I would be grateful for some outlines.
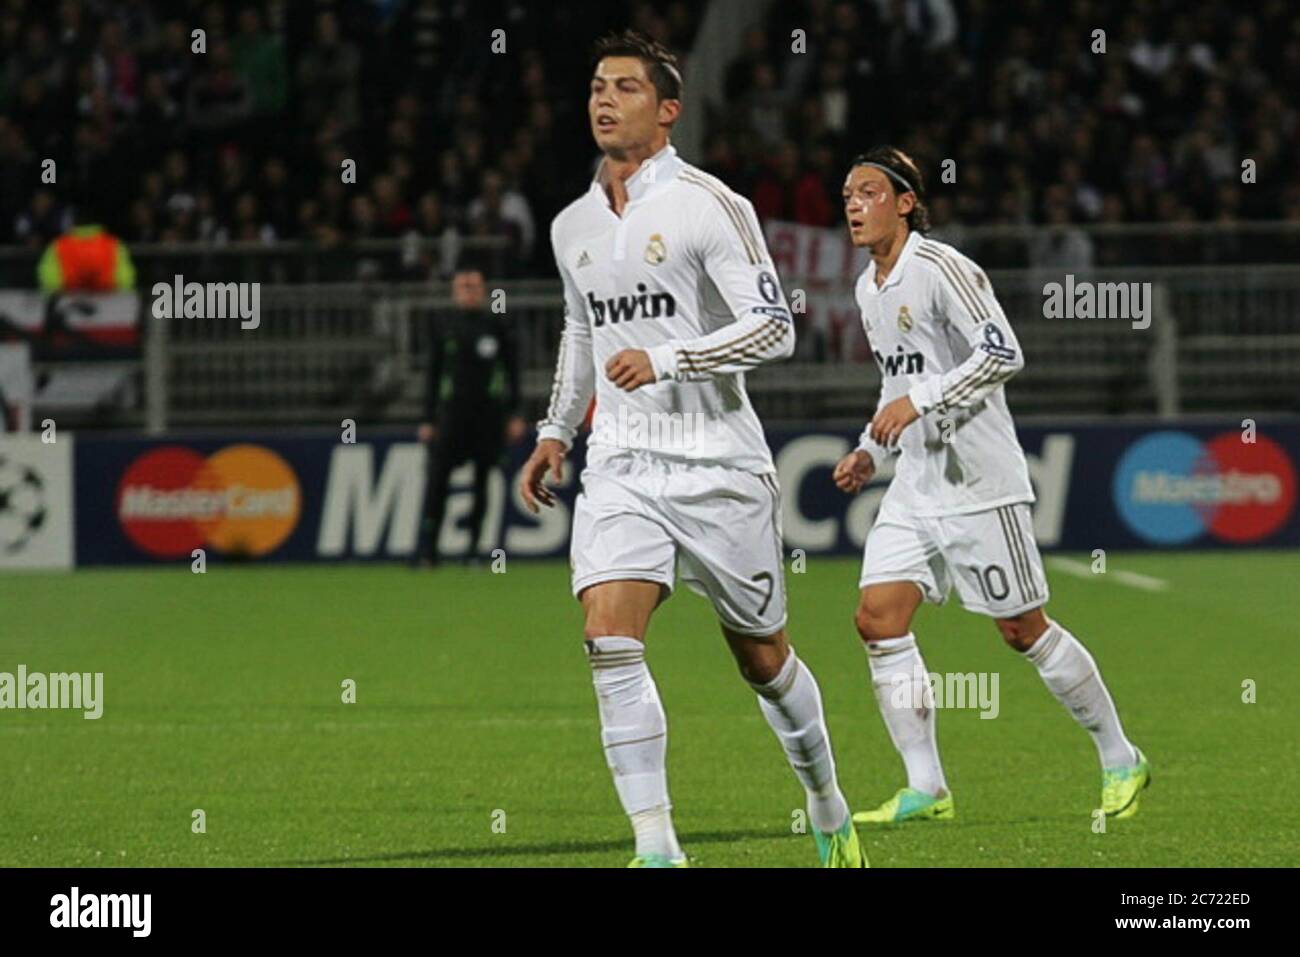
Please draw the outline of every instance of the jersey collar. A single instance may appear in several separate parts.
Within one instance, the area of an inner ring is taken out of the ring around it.
[[[883,285],[877,288],[875,281],[877,268],[874,259],[870,261],[867,273],[868,287],[871,292],[881,292],[895,284],[901,281],[904,269],[923,237],[919,232],[911,231],[896,263],[889,276]]]
[[[672,180],[684,164],[671,144],[667,144],[664,148],[642,162],[637,170],[626,182],[629,205],[643,199]],[[597,167],[590,190],[602,202],[607,203],[603,182],[605,161],[603,157]]]

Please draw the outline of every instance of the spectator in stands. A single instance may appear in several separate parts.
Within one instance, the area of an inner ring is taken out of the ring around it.
[[[253,192],[246,192],[237,199],[235,208],[233,238],[237,241],[271,243],[276,239],[274,227],[267,223],[262,216],[258,199]]]
[[[825,183],[813,171],[803,169],[799,146],[791,141],[785,141],[779,148],[775,163],[760,176],[754,188],[753,204],[760,218],[785,220],[813,226],[830,226],[838,215],[838,209],[832,206],[827,196]]]
[[[188,121],[193,127],[225,128],[237,126],[252,116],[254,107],[253,93],[248,80],[234,69],[230,45],[223,41],[217,41],[209,51],[206,67],[190,86],[188,104]]]
[[[755,25],[746,29],[743,36],[741,53],[727,68],[724,83],[724,94],[727,102],[738,102],[749,89],[754,72],[759,64],[769,61],[771,54],[769,47],[767,34],[763,26]]]
[[[535,237],[535,228],[531,211],[526,199],[516,191],[507,189],[500,173],[492,168],[483,173],[481,193],[469,205],[467,213],[471,232],[476,235],[505,237],[510,243],[508,254],[514,261],[504,265],[509,272],[518,272],[518,263],[530,261]]]
[[[141,198],[134,201],[131,205],[129,212],[129,235],[134,241],[148,243],[158,242],[159,238],[159,230],[153,208],[148,202]]]
[[[441,198],[438,193],[431,191],[422,196],[417,205],[415,222],[404,238],[408,240],[403,247],[403,275],[409,279],[435,279],[444,277],[448,272],[459,246],[459,236],[457,230],[444,216]]]
[[[1049,189],[1046,204],[1046,219],[1051,228],[1036,236],[1030,245],[1030,263],[1031,267],[1065,271],[1090,269],[1093,264],[1093,253],[1092,242],[1086,234],[1071,223],[1068,196],[1064,187],[1057,185]]]
[[[412,223],[412,215],[401,194],[396,179],[390,175],[384,174],[376,177],[373,192],[379,233],[386,237],[397,237],[406,232]]]
[[[353,44],[341,38],[337,18],[332,11],[324,11],[317,17],[315,41],[299,62],[297,75],[302,117],[311,126],[319,125],[329,113],[335,114],[345,130],[356,126],[360,118],[359,88],[361,69],[361,56]]]
[[[188,90],[196,57],[191,53],[189,32],[183,20],[171,20],[164,26],[161,46],[150,58],[150,69],[162,77],[168,98],[177,103],[187,102]]]
[[[106,92],[117,109],[127,113],[134,111],[140,91],[139,66],[137,56],[128,43],[120,23],[111,19],[104,22],[100,32],[99,42],[91,61],[96,87]]]
[[[258,186],[258,199],[265,216],[265,221],[273,230],[277,238],[284,238],[294,235],[294,208],[292,203],[290,178],[285,162],[279,156],[272,156],[264,162]]]
[[[462,264],[451,279],[454,310],[438,317],[431,335],[424,419],[418,430],[418,439],[429,447],[425,519],[413,559],[416,564],[438,565],[439,539],[446,507],[451,472],[467,459],[474,463],[473,500],[469,518],[470,546],[466,559],[472,561],[479,547],[487,500],[488,472],[498,464],[506,445],[519,443],[527,428],[519,413],[519,372],[513,331],[505,326],[501,318],[488,310],[487,291],[483,273],[476,265]]]
[[[951,0],[875,0],[880,18],[887,26],[901,26],[905,35],[913,40],[921,50],[932,53],[956,41],[958,29],[957,15]]]
[[[239,33],[231,42],[232,59],[235,70],[243,77],[251,93],[253,115],[272,116],[282,113],[287,103],[287,87],[286,66],[283,45],[279,38],[262,30],[261,15],[256,7],[248,6],[239,13]]]
[[[765,147],[776,147],[782,140],[785,134],[785,114],[788,107],[787,97],[779,87],[775,70],[770,62],[764,61],[755,65],[751,71],[746,91],[740,100],[739,113],[758,136]]]
[[[57,202],[53,193],[47,189],[42,189],[33,194],[29,206],[16,217],[13,229],[15,239],[25,245],[38,247],[45,246],[61,234],[70,229],[73,224],[73,217],[71,211]]]
[[[614,0],[580,22],[540,5],[511,5],[510,53],[499,58],[467,43],[488,21],[475,4],[393,3],[374,16],[366,3],[296,4],[267,0],[182,5],[169,0],[15,0],[0,4],[0,242],[11,241],[38,188],[52,188],[64,204],[83,194],[101,198],[105,222],[117,229],[187,239],[236,231],[236,207],[250,190],[278,238],[355,239],[337,181],[342,157],[358,162],[359,188],[379,206],[377,236],[405,235],[412,228],[402,211],[430,191],[440,194],[442,218],[458,227],[479,234],[518,236],[510,270],[554,275],[548,249],[532,236],[584,186],[592,153],[583,111],[556,93],[582,85],[584,65],[567,55],[576,31],[634,22],[688,54],[700,4]],[[1242,18],[1213,0],[1127,4],[1121,0],[1007,5],[981,0],[804,0],[774,5],[748,29],[734,61],[720,65],[727,87],[723,109],[703,117],[707,167],[747,195],[786,140],[796,142],[831,208],[837,207],[839,183],[822,175],[821,148],[840,166],[861,129],[901,139],[918,155],[958,159],[951,226],[971,227],[1002,219],[1001,195],[1013,191],[1043,223],[1049,186],[1063,184],[1074,222],[1100,218],[1099,196],[1117,195],[1123,222],[1152,221],[1163,212],[1207,223],[1222,219],[1220,184],[1242,186],[1234,219],[1281,219],[1289,207],[1283,188],[1300,159],[1300,126],[1292,93],[1300,77],[1300,25],[1291,3],[1267,0]],[[159,158],[180,149],[190,167],[153,195]],[[1109,30],[1109,54],[1090,53],[1091,31],[1100,24]],[[502,174],[500,203],[480,183],[488,166]],[[47,157],[59,163],[58,184],[42,183],[38,164]],[[207,55],[192,53],[190,30],[206,29]],[[807,54],[790,52],[791,29],[806,30]],[[1241,161],[1256,160],[1257,182],[1241,185]],[[395,179],[396,205],[375,182],[381,173]],[[309,225],[299,215],[306,200],[316,201]],[[288,174],[274,187],[262,179],[278,169]],[[212,200],[206,213],[195,205],[205,190]],[[1148,244],[1135,247],[1143,256],[1162,254]]]
[[[135,287],[135,269],[125,244],[96,223],[88,208],[83,208],[77,218],[77,224],[53,241],[42,256],[37,268],[38,285],[44,293],[74,291],[99,292],[129,290]]]

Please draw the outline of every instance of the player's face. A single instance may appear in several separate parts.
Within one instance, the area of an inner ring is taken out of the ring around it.
[[[906,213],[911,209],[911,193],[906,193],[901,197],[897,196],[887,175],[874,167],[856,166],[849,171],[843,189],[845,213],[852,243],[858,247],[870,247],[893,237]]]
[[[593,137],[602,151],[616,156],[629,150],[645,146],[653,142],[659,132],[661,107],[676,101],[661,102],[640,58],[616,56],[601,59],[592,78],[588,109]]]

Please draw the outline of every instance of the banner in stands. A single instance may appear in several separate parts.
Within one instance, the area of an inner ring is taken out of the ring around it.
[[[800,336],[817,344],[817,351],[833,358],[869,361],[871,357],[867,341],[861,333],[861,315],[853,296],[854,282],[870,261],[868,251],[852,246],[846,229],[817,227],[776,220],[767,222],[765,234],[770,254],[779,274],[797,284],[786,290],[793,309],[804,314],[807,323]],[[802,303],[793,300],[801,291]]]
[[[336,434],[181,436],[153,439],[82,435],[75,445],[76,551],[78,564],[188,561],[201,548],[209,561],[309,561],[400,560],[410,555],[417,541],[425,486],[425,449],[407,433],[381,432],[367,438],[363,433],[355,444],[339,443]],[[1296,464],[1300,457],[1300,423],[1289,422],[1244,429],[1239,421],[1213,425],[1066,425],[1020,429],[1038,499],[1033,511],[1036,537],[1043,549],[1290,547],[1300,545],[1300,519],[1296,506]],[[849,498],[832,487],[829,472],[857,437],[847,433],[771,429],[769,434],[784,495],[783,520],[786,547],[814,554],[858,554],[891,474],[888,464],[863,494]],[[578,444],[556,507],[532,517],[517,496],[517,474],[530,447],[511,449],[507,469],[494,471],[488,484],[489,501],[480,554],[501,547],[509,557],[565,557],[582,452]],[[463,523],[470,506],[470,466],[456,472],[440,541],[444,556],[465,555],[470,545]]]
[[[34,291],[0,290],[0,340],[11,338],[35,342],[54,352],[84,348],[135,348],[139,346],[140,295],[134,292],[84,293],[64,293],[52,295]]]
[[[0,571],[16,568],[67,569],[73,566],[73,530],[75,514],[73,495],[73,436],[58,434],[55,441],[47,442],[37,435],[0,436]]]

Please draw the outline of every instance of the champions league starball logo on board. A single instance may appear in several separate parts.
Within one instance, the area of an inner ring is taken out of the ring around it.
[[[1127,449],[1116,467],[1112,487],[1116,508],[1130,530],[1145,541],[1161,545],[1186,544],[1208,534],[1212,540],[1232,544],[1256,543],[1282,529],[1293,513],[1296,500],[1296,470],[1285,449],[1262,434],[1245,443],[1240,432],[1226,432],[1203,441],[1185,432],[1163,431],[1144,436]]]

